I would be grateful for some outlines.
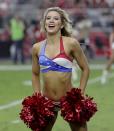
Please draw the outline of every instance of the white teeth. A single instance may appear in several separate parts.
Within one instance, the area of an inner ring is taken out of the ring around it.
[[[53,26],[54,27],[56,25],[51,25],[51,24],[48,26]]]
[[[56,26],[49,26],[49,28],[54,28]]]

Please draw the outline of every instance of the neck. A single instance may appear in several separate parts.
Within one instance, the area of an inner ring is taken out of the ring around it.
[[[55,35],[49,35],[48,33],[47,38],[47,42],[50,44],[54,44],[59,43],[61,34],[59,33]]]

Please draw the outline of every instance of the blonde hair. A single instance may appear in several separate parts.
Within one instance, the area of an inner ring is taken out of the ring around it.
[[[69,18],[68,14],[66,13],[67,12],[58,7],[51,7],[53,8],[49,8],[44,12],[43,19],[42,18],[40,25],[41,23],[41,30],[42,32],[46,32],[45,25],[46,15],[47,17],[48,12],[53,11],[55,11],[59,13],[60,15],[63,26],[63,28],[61,30],[61,34],[64,36],[71,36],[72,34],[72,23],[70,19]]]

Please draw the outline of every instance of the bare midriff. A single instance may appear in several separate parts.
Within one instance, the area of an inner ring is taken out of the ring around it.
[[[71,79],[71,73],[55,72],[49,71],[51,72],[45,73],[44,73],[42,77],[43,77],[43,92],[42,90],[43,95],[54,101],[58,101],[60,100],[62,96],[66,95],[66,92],[70,90],[72,88]]]

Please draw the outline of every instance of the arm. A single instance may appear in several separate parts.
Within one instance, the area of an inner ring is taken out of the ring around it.
[[[73,40],[72,45],[72,53],[73,57],[77,62],[77,63],[79,66],[82,72],[81,71],[80,85],[81,86],[79,86],[82,92],[82,94],[84,94],[87,83],[89,76],[89,71],[90,73],[88,63],[83,51],[80,46],[79,42],[75,40]]]
[[[40,85],[40,67],[38,61],[38,46],[36,43],[34,46],[33,44],[32,55],[32,85],[35,93],[36,92],[41,92]]]
[[[109,42],[111,48],[112,46],[113,41],[114,43],[114,33],[111,33],[109,37]]]

